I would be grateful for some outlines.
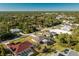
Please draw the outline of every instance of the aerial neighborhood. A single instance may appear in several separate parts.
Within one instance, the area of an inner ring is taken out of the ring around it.
[[[78,17],[79,13],[79,12],[56,12],[52,11],[50,12],[48,11],[44,12],[42,11],[38,12],[34,12],[30,11],[32,12],[13,12],[15,13],[9,12],[5,12],[1,14],[0,12],[0,56],[79,56],[79,15]]]

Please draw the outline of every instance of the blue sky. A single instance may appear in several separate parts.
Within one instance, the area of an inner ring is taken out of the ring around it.
[[[33,10],[40,11],[38,10],[45,11],[79,11],[79,3],[0,3],[0,11],[35,11]]]

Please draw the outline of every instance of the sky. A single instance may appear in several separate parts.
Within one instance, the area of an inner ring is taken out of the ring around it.
[[[79,11],[79,3],[0,3],[0,11]]]

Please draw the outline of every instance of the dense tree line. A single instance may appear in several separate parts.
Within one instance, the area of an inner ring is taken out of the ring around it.
[[[0,42],[13,39],[20,36],[21,35],[19,35],[12,33],[4,33],[6,34],[2,34],[0,37]]]
[[[42,12],[40,13],[6,13],[0,14],[0,34],[7,33],[8,33],[11,28],[16,28],[23,29],[21,30],[25,33],[31,33],[39,30],[45,27],[49,27],[54,26],[60,24],[61,24],[62,21],[61,20],[57,20],[55,19],[55,15],[51,14],[52,15],[46,14],[42,14]]]

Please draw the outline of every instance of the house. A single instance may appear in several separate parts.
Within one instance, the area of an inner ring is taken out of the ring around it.
[[[66,31],[70,31],[71,30],[71,26],[67,24],[64,24],[64,25],[61,29]]]
[[[55,32],[57,34],[65,33],[70,34],[71,34],[71,32],[66,30],[60,29],[50,29],[49,32],[52,32],[50,33]]]
[[[17,28],[13,28],[15,29],[10,29],[11,34],[12,33],[16,33],[21,32],[21,30]]]
[[[22,43],[20,42],[14,44],[14,43],[7,44],[9,48],[13,51],[15,55],[20,56],[18,55],[23,56],[27,56],[33,54],[34,52],[32,48],[33,47],[32,43],[31,43],[27,41],[23,42]]]
[[[79,53],[76,51],[70,49],[66,49],[62,52],[60,52],[55,55],[57,56],[79,56]]]
[[[42,41],[43,43],[47,43],[49,41],[47,39],[43,39]]]
[[[58,19],[58,20],[63,18],[67,18],[67,16],[63,14],[59,15],[58,16],[57,14],[56,19]]]
[[[58,34],[55,32],[50,32],[50,34],[54,36]]]
[[[63,53],[67,56],[79,56],[79,53],[77,51],[69,49],[65,49]]]
[[[73,16],[69,16],[69,17],[66,18],[68,19],[75,19],[77,18]]]
[[[67,56],[79,56],[79,53],[75,51],[70,51]]]
[[[63,17],[63,15],[59,15],[55,18],[58,19],[64,18]]]

